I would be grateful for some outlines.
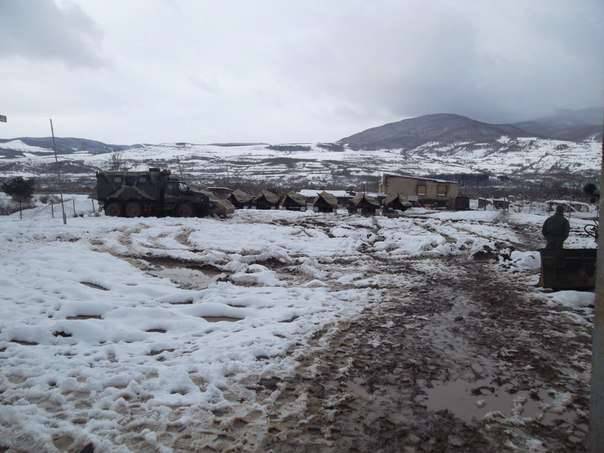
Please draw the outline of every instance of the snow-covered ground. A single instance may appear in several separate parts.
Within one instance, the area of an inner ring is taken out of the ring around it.
[[[534,237],[545,217],[532,214],[506,214],[495,211],[442,212],[412,209],[399,218],[370,217],[304,212],[242,210],[228,220],[161,218],[124,219],[94,215],[90,198],[66,195],[67,225],[63,225],[55,204],[55,219],[45,205],[25,212],[23,221],[15,214],[0,219],[0,445],[35,451],[59,451],[93,442],[98,451],[140,451],[141,445],[167,452],[179,427],[192,426],[210,430],[213,417],[228,408],[257,405],[250,379],[290,374],[312,333],[332,322],[353,317],[368,304],[380,302],[382,279],[369,264],[368,256],[378,260],[456,256],[472,258],[477,252],[510,254],[513,270],[533,272],[539,268],[538,255],[526,240]],[[572,247],[594,246],[592,240],[581,232],[586,220],[572,218],[573,232]],[[588,305],[587,299],[563,294],[552,298],[552,303]]]
[[[543,174],[562,171],[579,174],[599,171],[601,158],[600,143],[595,141],[571,142],[533,138],[520,138],[492,144],[484,143],[428,143],[413,149],[352,150],[347,148],[340,151],[329,150],[312,143],[302,144],[308,150],[288,151],[272,149],[265,144],[237,146],[223,146],[207,144],[173,144],[139,145],[125,149],[118,154],[124,164],[132,170],[147,169],[150,165],[169,166],[173,169],[204,180],[225,179],[243,179],[304,181],[320,184],[339,183],[353,177],[378,176],[384,172],[403,172],[421,175],[449,173],[476,173],[489,172],[496,175]],[[47,149],[28,146],[17,139],[1,145],[12,154],[0,158],[0,176],[33,176],[39,174],[51,174],[54,158]],[[113,153],[96,154],[82,150],[69,154],[59,155],[60,159],[81,166],[80,171],[72,174],[68,168],[64,173],[67,178],[94,174],[94,168],[110,168]]]

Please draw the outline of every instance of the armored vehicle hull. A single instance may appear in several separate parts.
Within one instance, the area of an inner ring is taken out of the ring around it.
[[[225,200],[220,200],[207,191],[194,191],[174,176],[167,170],[153,168],[145,172],[127,172],[121,171],[97,172],[97,197],[106,215],[128,217],[153,216],[172,216],[187,217],[216,215],[224,217],[230,215],[235,209]]]

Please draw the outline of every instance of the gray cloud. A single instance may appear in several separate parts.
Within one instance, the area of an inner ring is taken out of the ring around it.
[[[125,143],[161,141],[290,141],[335,140],[371,126],[411,116],[441,112],[457,113],[492,122],[518,121],[546,114],[558,108],[580,108],[604,105],[604,61],[601,47],[604,40],[604,1],[531,0],[486,1],[460,0],[348,0],[332,1],[230,0],[221,2],[194,0],[85,0],[74,5],[43,0],[0,1],[0,57],[19,54],[27,59],[0,66],[0,96],[13,121],[0,129],[2,135],[45,135],[48,114],[54,114],[63,133]],[[61,60],[70,65],[98,65],[101,36],[104,54],[113,64],[83,74],[48,61]]]
[[[70,66],[84,66],[95,67],[101,65],[103,61],[98,52],[102,34],[95,22],[78,6],[74,4],[65,4],[61,9],[54,0],[21,0],[17,1],[0,0],[0,57],[9,57],[16,56],[34,60],[59,60]]]
[[[285,57],[288,76],[295,77],[292,71],[299,72],[299,82],[315,93],[335,93],[362,110],[386,111],[394,117],[440,112],[461,113],[489,121],[511,121],[542,114],[560,107],[580,108],[604,103],[604,61],[601,57],[604,40],[604,3],[600,1],[568,2],[551,0],[528,2],[483,2],[415,1],[375,3],[348,9],[349,14],[338,17],[341,11],[321,10],[312,20],[330,25],[314,33],[312,46],[304,44],[304,36]]]

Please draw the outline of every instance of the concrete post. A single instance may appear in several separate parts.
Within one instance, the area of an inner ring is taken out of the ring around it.
[[[592,343],[592,368],[591,391],[590,436],[590,449],[591,453],[604,453],[604,234],[599,234],[598,239],[597,269],[596,272],[596,293],[595,308]],[[602,146],[602,159],[600,181],[600,190],[604,189],[604,140]],[[600,197],[600,212],[604,212],[604,197]]]

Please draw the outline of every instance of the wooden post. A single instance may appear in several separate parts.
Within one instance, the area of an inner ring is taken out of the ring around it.
[[[73,207],[73,217],[77,217],[76,206],[75,202],[75,198],[72,199]]]
[[[19,208],[20,220],[22,220],[22,201],[19,201]]]
[[[95,210],[94,199],[91,199],[92,211],[93,214],[95,214]]]
[[[51,199],[50,203],[51,205],[51,217],[54,218],[54,203]]]
[[[66,219],[66,215],[64,205],[63,194],[61,186],[61,174],[57,155],[53,123],[51,118],[50,123],[52,139],[53,150],[54,152],[55,162],[57,166],[57,181],[59,188],[60,199],[62,212],[63,224],[67,223]]]

